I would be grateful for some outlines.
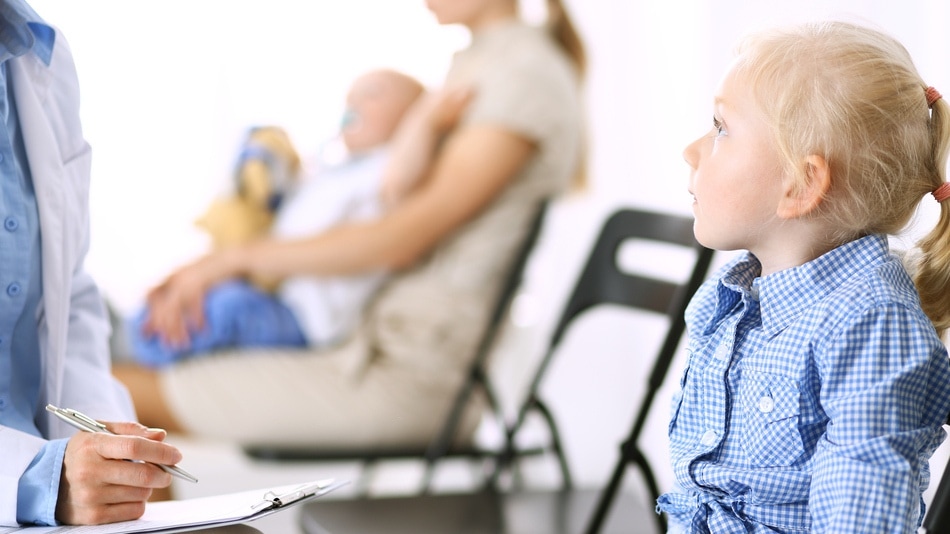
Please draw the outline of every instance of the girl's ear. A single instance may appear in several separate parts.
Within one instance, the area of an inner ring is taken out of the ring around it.
[[[777,208],[777,214],[780,218],[789,219],[802,217],[814,211],[820,204],[825,197],[830,188],[831,182],[830,168],[824,157],[817,155],[810,155],[805,160],[805,184],[796,184],[789,180],[785,185],[784,194]]]

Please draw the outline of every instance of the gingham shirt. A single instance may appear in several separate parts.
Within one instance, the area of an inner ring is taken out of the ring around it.
[[[759,278],[761,266],[752,254],[741,255],[700,288],[686,312],[688,335],[688,365],[681,378],[681,390],[674,398],[669,433],[677,489],[660,497],[657,510],[670,513],[671,523],[691,532],[731,533],[736,532],[915,532],[923,516],[922,493],[929,483],[928,459],[946,435],[941,426],[950,411],[950,365],[947,352],[919,305],[917,292],[898,258],[889,254],[886,237],[874,235],[855,240],[803,265]]]

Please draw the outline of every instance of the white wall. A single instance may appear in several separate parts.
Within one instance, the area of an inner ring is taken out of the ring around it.
[[[95,149],[92,196],[94,241],[87,264],[109,296],[126,312],[135,307],[147,288],[170,269],[205,249],[207,242],[190,223],[226,187],[238,144],[246,127],[267,122],[286,126],[305,153],[312,155],[335,128],[347,83],[360,71],[382,64],[404,69],[433,86],[441,79],[453,51],[468,42],[463,31],[436,26],[421,0],[204,1],[162,0],[75,2],[67,0],[32,0],[37,11],[64,29],[74,51],[83,89],[83,115],[87,136]],[[946,69],[950,7],[939,0],[859,0],[763,2],[737,0],[701,1],[571,0],[567,2],[587,42],[591,66],[587,89],[591,141],[590,172],[592,187],[586,195],[556,205],[526,287],[527,316],[521,326],[511,328],[503,346],[507,353],[530,358],[560,306],[601,219],[617,205],[637,205],[689,214],[688,170],[681,157],[682,147],[709,127],[711,94],[740,34],[759,25],[831,16],[862,20],[878,25],[903,40],[929,83],[950,93],[950,72]],[[637,351],[656,337],[653,326],[637,326],[623,312],[600,310],[583,319],[568,337],[547,385],[563,425],[575,475],[582,484],[598,484],[606,478],[642,387],[650,353]],[[669,484],[665,430],[670,386],[682,362],[677,362],[657,403],[644,441],[664,487]]]

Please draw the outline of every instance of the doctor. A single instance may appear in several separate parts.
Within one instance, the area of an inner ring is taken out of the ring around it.
[[[81,133],[77,79],[72,56],[63,36],[41,20],[23,0],[3,0],[0,4],[0,527],[22,524],[94,524],[139,518],[153,489],[169,486],[170,475],[151,464],[120,461],[127,458],[174,465],[180,460],[179,450],[161,442],[165,432],[129,422],[108,424],[117,435],[79,433],[44,410],[47,403],[78,410],[104,421],[131,421],[135,418],[127,392],[111,378],[107,348],[108,323],[98,289],[82,265],[89,243],[88,195],[91,152]]]

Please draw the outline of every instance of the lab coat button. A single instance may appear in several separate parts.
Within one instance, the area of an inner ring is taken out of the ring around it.
[[[6,290],[7,294],[11,297],[15,297],[19,295],[21,291],[21,287],[18,283],[14,282],[14,283],[9,284]]]
[[[4,228],[8,231],[12,232],[17,230],[19,226],[18,221],[13,217],[7,217],[4,221]]]

